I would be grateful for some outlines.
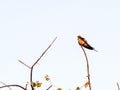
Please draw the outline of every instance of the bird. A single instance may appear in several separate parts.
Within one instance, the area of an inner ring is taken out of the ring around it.
[[[86,39],[79,35],[78,37],[77,35],[78,40],[78,44],[90,50],[93,50],[97,52],[98,51],[94,49],[96,48],[94,48],[90,45],[88,43]]]

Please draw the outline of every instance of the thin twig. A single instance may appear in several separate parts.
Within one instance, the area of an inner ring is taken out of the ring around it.
[[[7,85],[5,83],[1,82],[0,83],[2,83],[3,85]],[[8,88],[11,90],[12,90],[9,86]]]
[[[118,90],[120,90],[119,83],[117,81],[117,84]]]
[[[28,68],[30,69],[32,68],[20,60],[17,60]]]
[[[24,90],[28,90],[22,86],[16,84],[12,84],[10,85],[0,86],[0,90],[1,88],[10,87],[18,87]]]
[[[53,85],[52,84],[45,90],[49,90]]]
[[[27,85],[26,83],[25,88],[27,90],[28,83]]]
[[[52,42],[42,54],[31,67],[30,72],[30,82],[32,82],[32,78],[33,70],[34,67],[39,61],[46,52],[51,46],[57,38],[56,36]],[[34,90],[33,86],[31,85],[32,90]]]
[[[93,90],[91,88],[90,76],[89,65],[89,64],[88,60],[87,55],[83,47],[80,45],[84,53],[86,59],[87,67],[87,74],[89,85],[89,90]]]

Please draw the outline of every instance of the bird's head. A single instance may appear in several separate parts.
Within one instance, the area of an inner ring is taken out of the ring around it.
[[[79,35],[76,37],[81,38],[83,38]]]

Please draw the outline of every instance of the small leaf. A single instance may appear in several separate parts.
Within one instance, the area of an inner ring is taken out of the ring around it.
[[[34,82],[33,82],[30,84],[34,87],[36,87],[36,83]]]
[[[89,82],[87,80],[84,84],[84,86],[86,89],[89,85]]]
[[[50,78],[47,74],[45,77],[46,81],[49,81],[50,79]]]
[[[77,87],[76,90],[80,90],[80,87]]]
[[[41,87],[42,83],[38,81],[36,83],[36,87]]]

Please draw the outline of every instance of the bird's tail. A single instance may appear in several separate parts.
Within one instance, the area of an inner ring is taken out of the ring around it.
[[[98,52],[98,50],[94,49],[94,51]]]

